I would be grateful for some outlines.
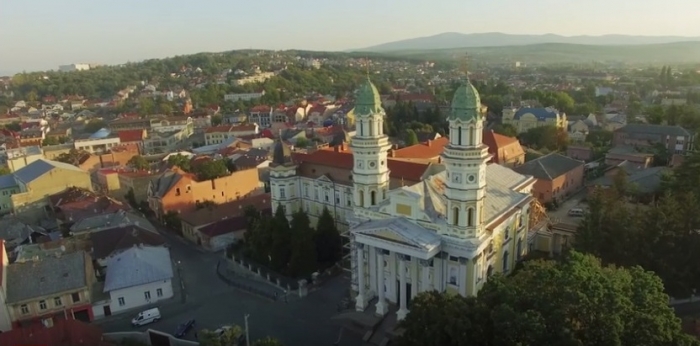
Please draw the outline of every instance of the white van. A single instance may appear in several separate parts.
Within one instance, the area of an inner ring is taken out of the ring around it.
[[[573,208],[568,211],[568,215],[574,217],[583,217],[585,214],[584,210],[581,208]]]
[[[161,315],[158,308],[153,308],[139,313],[135,318],[133,318],[131,322],[134,327],[156,322],[161,319]]]

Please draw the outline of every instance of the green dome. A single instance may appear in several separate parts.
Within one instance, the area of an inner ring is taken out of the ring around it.
[[[459,119],[463,121],[470,121],[473,119],[477,120],[481,118],[480,107],[481,109],[481,103],[479,93],[473,85],[467,81],[467,82],[459,87],[455,93],[451,105],[451,111],[450,118],[455,119]]]
[[[366,115],[380,113],[384,111],[381,105],[381,97],[378,90],[368,77],[366,81],[360,85],[356,93],[356,96],[354,112],[357,115]]]

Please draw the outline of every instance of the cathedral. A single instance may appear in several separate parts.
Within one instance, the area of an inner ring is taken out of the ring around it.
[[[489,163],[488,146],[482,143],[484,116],[478,92],[467,79],[455,92],[449,116],[449,142],[444,148],[439,164],[430,164],[418,179],[398,185],[391,183],[402,172],[392,172],[392,167],[402,167],[387,155],[392,146],[382,128],[386,115],[377,89],[369,79],[357,90],[354,114],[356,131],[350,142],[352,180],[347,188],[347,205],[350,210],[342,215],[348,224],[352,267],[352,289],[355,293],[356,310],[361,311],[371,309],[379,315],[388,314],[390,304],[397,307],[397,319],[403,319],[409,311],[411,299],[419,293],[433,290],[466,296],[475,295],[492,273],[499,272],[508,273],[528,250],[528,235],[530,228],[530,207],[533,201],[531,191],[535,181],[532,177],[519,174],[506,167]],[[297,174],[296,165],[288,148],[280,143],[275,149],[271,173],[273,204],[283,204],[288,213],[305,207],[292,196],[276,192],[277,186],[292,186]]]

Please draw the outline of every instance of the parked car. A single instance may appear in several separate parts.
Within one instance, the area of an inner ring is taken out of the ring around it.
[[[134,318],[132,319],[131,323],[134,327],[156,322],[161,319],[161,315],[158,308],[153,308],[141,312]]]
[[[175,337],[180,338],[184,337],[195,325],[195,321],[194,319],[190,319],[184,323],[180,324],[174,334]]]
[[[568,215],[574,217],[583,217],[585,214],[584,210],[581,208],[573,208],[568,211]]]

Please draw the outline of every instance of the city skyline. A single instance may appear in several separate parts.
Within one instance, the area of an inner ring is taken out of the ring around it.
[[[651,0],[596,0],[559,6],[558,0],[531,0],[525,8],[517,0],[503,0],[486,3],[454,0],[442,0],[439,7],[429,1],[413,1],[409,7],[397,2],[374,2],[365,0],[343,3],[309,0],[290,3],[277,0],[237,3],[216,0],[192,3],[181,0],[169,1],[167,6],[133,0],[99,4],[86,0],[67,0],[59,2],[44,0],[31,0],[21,3],[5,3],[0,18],[0,42],[11,49],[0,50],[0,75],[24,71],[56,69],[60,64],[83,63],[114,64],[202,52],[216,52],[240,49],[298,49],[324,51],[339,51],[362,48],[383,43],[450,32],[470,33],[499,32],[514,34],[604,35],[609,34],[663,36],[700,36],[700,28],[693,19],[693,13],[700,13],[700,3],[687,0],[670,0],[663,2]],[[625,15],[632,7],[634,16]]]

